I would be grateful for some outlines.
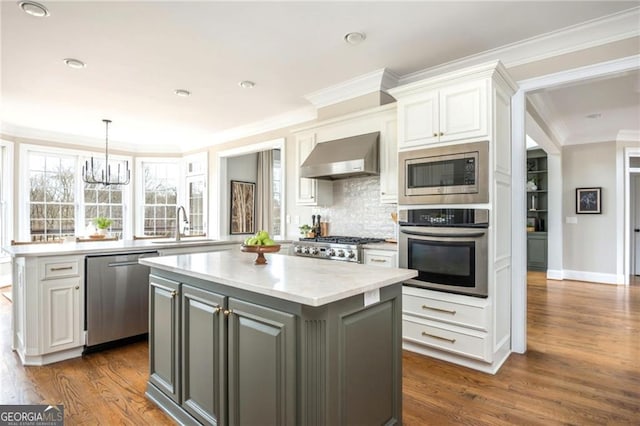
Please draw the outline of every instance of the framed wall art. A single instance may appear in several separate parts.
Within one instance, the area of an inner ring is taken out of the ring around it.
[[[601,187],[592,187],[590,188],[576,188],[576,214],[601,214]]]
[[[231,205],[230,218],[230,234],[250,234],[255,233],[255,183],[250,182],[234,181],[232,179],[230,191]]]

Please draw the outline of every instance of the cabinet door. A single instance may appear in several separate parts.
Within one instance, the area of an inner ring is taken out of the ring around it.
[[[527,265],[529,270],[547,271],[547,237],[546,233],[527,233]]]
[[[439,123],[438,106],[438,91],[433,91],[403,100],[398,102],[398,119],[400,124],[398,133],[399,137],[399,148],[410,147],[438,142]]]
[[[204,424],[225,424],[226,372],[226,327],[222,312],[225,300],[224,296],[198,289],[184,284],[181,292],[182,326],[182,404],[185,409],[200,422]]]
[[[302,205],[316,205],[316,180],[306,178],[298,177],[297,182],[297,197],[296,195],[297,204]],[[312,150],[316,143],[315,134],[299,135],[296,140],[296,175],[298,175],[300,166],[302,165]]]
[[[229,425],[253,424],[266,425],[294,425],[296,421],[296,367],[295,316],[250,303],[230,298],[228,304],[229,308],[228,325],[228,387]]]
[[[479,80],[446,87],[440,90],[439,99],[440,124],[439,129],[441,142],[488,136],[488,129],[487,80]]]
[[[150,275],[149,298],[149,360],[150,376],[149,381],[169,397],[178,403],[180,402],[179,352],[179,331],[180,327],[179,300],[178,296],[180,284],[174,281]]]
[[[84,301],[82,295],[81,282],[80,277],[42,281],[41,287],[43,307],[42,324],[42,353],[48,353],[81,346],[80,336],[82,331],[81,316],[81,305]]]
[[[380,199],[381,203],[397,203],[398,185],[397,129],[397,121],[395,117],[393,119],[385,120],[382,124],[380,167]]]

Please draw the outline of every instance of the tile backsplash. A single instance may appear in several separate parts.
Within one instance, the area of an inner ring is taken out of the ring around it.
[[[397,204],[380,204],[380,179],[378,175],[369,177],[351,178],[333,181],[333,205],[329,207],[318,207],[312,209],[312,214],[320,214],[322,221],[329,222],[329,234],[334,235],[385,238],[393,238],[395,234],[395,225],[391,218],[391,213],[397,211]]]

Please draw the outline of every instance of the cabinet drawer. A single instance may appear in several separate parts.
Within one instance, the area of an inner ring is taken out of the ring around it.
[[[409,317],[403,317],[403,339],[414,343],[423,345],[464,356],[484,361],[491,362],[491,353],[488,347],[488,337],[486,333],[479,332],[471,330],[449,328],[444,325],[433,323],[426,321],[417,321]]]
[[[376,251],[364,249],[364,264],[369,265],[380,266],[390,268],[397,267],[396,260],[396,253],[389,251],[376,250]]]
[[[48,260],[43,263],[41,267],[41,279],[45,280],[50,279],[54,279],[68,277],[74,277],[79,276],[79,263],[77,259],[60,259],[58,260]]]
[[[488,317],[489,311],[486,307],[467,305],[444,301],[426,297],[404,294],[403,297],[403,312],[407,314],[414,315],[422,318],[445,322],[452,324],[471,328],[479,330],[486,331],[488,326]]]

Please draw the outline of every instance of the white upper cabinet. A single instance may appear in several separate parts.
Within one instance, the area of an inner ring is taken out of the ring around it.
[[[296,135],[296,162],[295,166],[296,174],[296,202],[298,205],[317,206],[324,206],[331,205],[333,201],[332,186],[331,182],[300,177],[300,167],[304,162],[313,149],[316,144],[316,132],[308,132]]]
[[[399,149],[409,148],[444,142],[475,138],[487,138],[489,126],[488,119],[487,91],[488,83],[487,78],[477,81],[471,81],[413,94],[405,98],[400,95],[398,100],[399,136]]]
[[[398,195],[398,175],[397,120],[395,112],[391,110],[392,114],[385,114],[382,118],[382,125],[380,145],[380,203],[397,203]]]

